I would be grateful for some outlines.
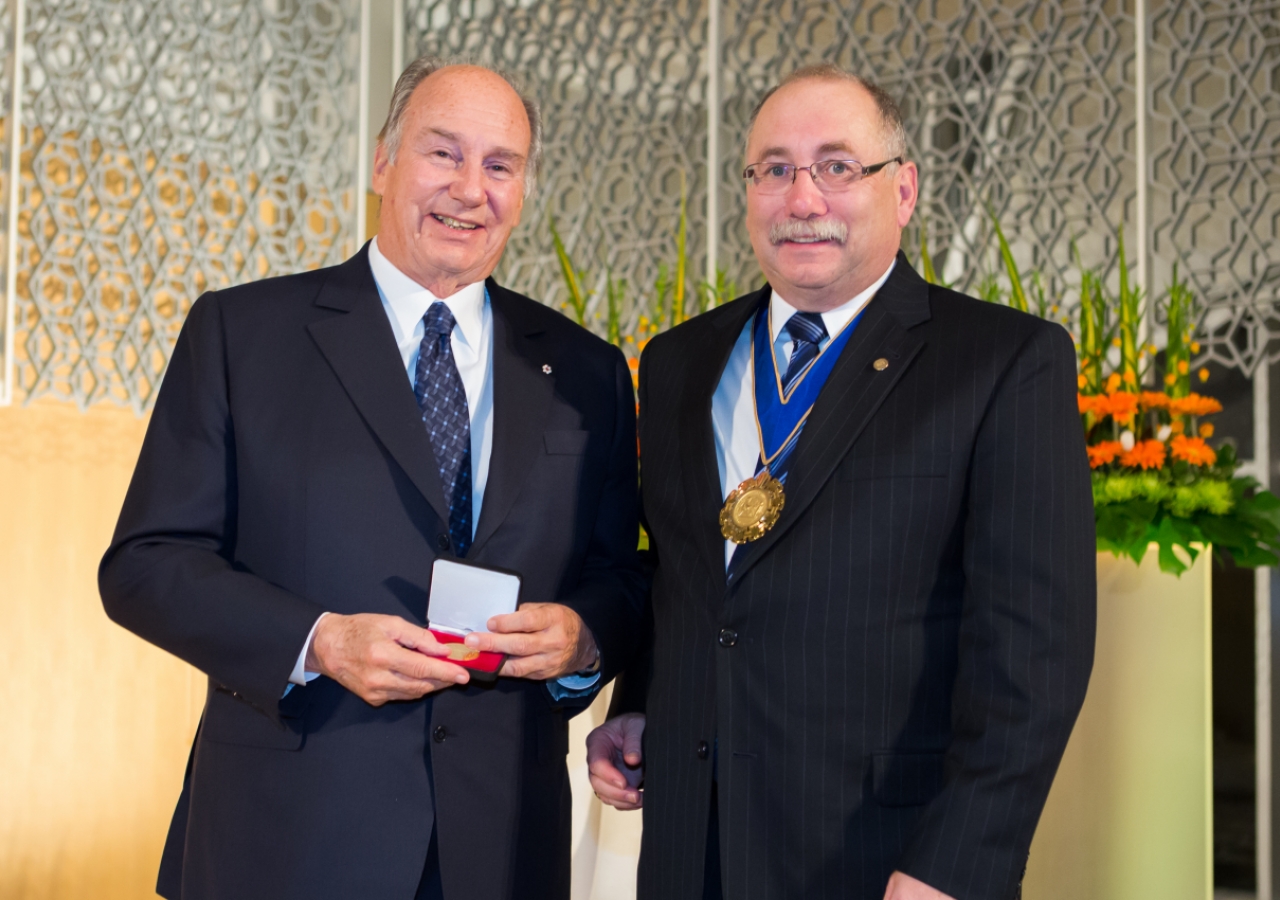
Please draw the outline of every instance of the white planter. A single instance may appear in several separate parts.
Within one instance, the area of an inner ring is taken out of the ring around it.
[[[1031,900],[1205,900],[1213,895],[1212,838],[1211,559],[1206,551],[1180,579],[1159,571],[1154,544],[1140,567],[1106,553],[1098,556],[1098,628],[1095,663],[1087,698],[1064,757],[1032,845],[1023,897]]]

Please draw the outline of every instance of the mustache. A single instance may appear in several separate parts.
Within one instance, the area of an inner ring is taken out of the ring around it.
[[[833,241],[844,245],[848,236],[847,226],[839,221],[825,220],[798,220],[788,219],[771,224],[769,231],[769,240],[774,246],[788,241],[799,242]]]

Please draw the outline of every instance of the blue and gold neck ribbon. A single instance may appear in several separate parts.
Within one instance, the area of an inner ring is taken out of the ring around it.
[[[753,332],[753,371],[755,415],[761,449],[760,468],[767,468],[772,476],[781,482],[785,480],[787,460],[821,391],[862,315],[861,311],[842,328],[817,355],[807,369],[795,378],[784,393],[783,378],[773,347],[771,319],[771,303],[767,300],[756,316]]]

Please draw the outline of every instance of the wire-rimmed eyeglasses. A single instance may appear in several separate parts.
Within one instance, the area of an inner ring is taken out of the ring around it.
[[[837,192],[846,190],[864,178],[874,174],[890,164],[903,162],[903,157],[896,157],[867,167],[854,160],[822,160],[805,167],[778,162],[760,162],[749,165],[743,170],[742,177],[763,194],[782,193],[788,190],[795,181],[799,171],[808,171],[816,186],[824,192]]]

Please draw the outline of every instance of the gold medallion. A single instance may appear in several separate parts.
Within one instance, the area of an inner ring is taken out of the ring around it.
[[[767,469],[743,482],[728,495],[719,517],[722,536],[736,544],[744,544],[758,539],[768,532],[777,522],[785,502],[782,484],[771,476]]]
[[[447,658],[454,661],[470,661],[479,658],[479,651],[460,643],[452,643],[448,645],[448,654]]]

